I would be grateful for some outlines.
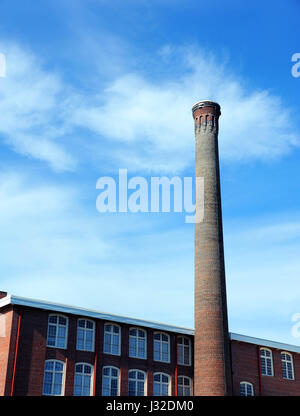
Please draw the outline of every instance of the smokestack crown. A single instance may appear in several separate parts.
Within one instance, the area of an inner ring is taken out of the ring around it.
[[[218,103],[208,100],[203,100],[198,102],[192,107],[192,110],[194,118],[195,118],[195,114],[196,110],[203,110],[199,113],[205,112],[203,113],[208,113],[213,114],[217,116],[221,115],[220,106]]]
[[[215,102],[207,100],[203,100],[198,102],[192,107],[192,111],[195,124],[195,133],[202,131],[218,131],[218,119],[221,114],[220,105]]]

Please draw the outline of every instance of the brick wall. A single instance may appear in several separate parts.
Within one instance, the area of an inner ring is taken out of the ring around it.
[[[69,320],[67,349],[62,349],[47,347],[46,343],[48,323],[48,316],[51,312],[25,307],[13,307],[9,305],[1,309],[0,322],[0,395],[10,395],[14,367],[19,317],[21,312],[21,321],[18,354],[16,366],[14,389],[14,395],[31,396],[41,396],[42,392],[45,359],[57,359],[66,363],[65,396],[72,396],[75,364],[79,362],[85,362],[95,366],[95,352],[77,351],[76,346],[77,320],[80,316],[64,314]],[[170,337],[170,343],[171,363],[156,362],[153,358],[153,333],[157,330],[140,327],[147,332],[147,359],[129,358],[129,331],[130,325],[117,323],[121,328],[122,335],[121,356],[115,356],[103,353],[104,325],[107,321],[95,320],[96,324],[96,336],[98,340],[96,344],[97,358],[95,395],[101,395],[102,385],[102,366],[110,365],[120,368],[120,394],[124,396],[128,395],[128,369],[139,369],[147,373],[147,395],[153,395],[153,373],[158,372],[163,372],[171,375],[171,394],[175,396],[176,352],[176,333],[166,332]],[[300,354],[292,352],[295,380],[287,380],[282,377],[281,360],[281,350],[274,348],[269,348],[272,352],[274,376],[260,376],[259,367],[259,345],[233,340],[231,344],[233,387],[233,395],[240,395],[240,381],[246,381],[253,384],[255,395],[271,396],[276,395],[300,395]],[[193,379],[193,366],[183,366],[177,365],[177,376],[184,375]]]
[[[259,378],[259,350],[260,346],[248,343],[236,341],[231,341],[232,351],[233,387],[233,395],[240,395],[240,381],[247,381],[253,384],[255,395],[260,395],[260,391],[263,396],[283,396],[287,395],[300,396],[300,354],[291,352],[293,359],[295,380],[290,380],[284,379],[282,375],[281,360],[281,354],[282,350],[268,347],[272,352],[274,376],[268,376],[264,375]]]
[[[80,351],[76,350],[77,321],[81,316],[64,314],[68,319],[68,342],[67,349],[52,348],[46,346],[48,319],[49,311],[23,307],[20,334],[19,349],[15,381],[14,394],[24,396],[37,396],[42,395],[42,391],[45,359],[56,359],[65,362],[66,366],[65,389],[65,396],[73,396],[73,387],[75,364],[79,362],[85,362],[95,366],[95,352]],[[117,323],[121,328],[121,356],[116,356],[103,353],[104,325],[107,321],[95,320],[96,324],[97,341],[96,345],[97,357],[95,395],[101,395],[102,383],[102,366],[117,366],[120,370],[120,395],[128,396],[128,369],[139,369],[147,373],[147,395],[153,395],[153,372],[163,372],[171,375],[171,394],[175,396],[176,340],[176,334],[165,331],[170,337],[170,343],[171,363],[165,363],[153,361],[153,334],[156,330],[140,327],[147,332],[147,359],[129,358],[129,329],[131,325]],[[183,375],[193,378],[193,367],[177,365],[177,376]]]
[[[10,306],[5,306],[7,307],[2,308],[0,315],[0,395],[10,395],[13,373],[17,332],[19,312],[18,308],[14,309]]]

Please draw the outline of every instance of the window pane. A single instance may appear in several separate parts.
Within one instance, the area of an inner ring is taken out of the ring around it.
[[[87,374],[91,374],[92,372],[92,368],[90,366],[86,365],[85,365],[84,369],[84,373]]]
[[[132,337],[130,337],[129,340],[129,352],[130,356],[135,357],[137,355],[136,346],[136,339]]]
[[[111,375],[114,377],[118,377],[118,370],[113,368],[111,370]]]
[[[49,323],[55,323],[56,325],[57,321],[57,316],[50,316],[49,319]]]
[[[43,394],[47,395],[51,395],[51,385],[50,383],[46,383],[45,381],[43,389]]]
[[[188,347],[184,349],[184,364],[189,365],[190,361],[190,351],[189,347]]]
[[[144,396],[145,392],[144,391],[144,381],[138,381],[137,384],[137,396]]]
[[[78,322],[78,326],[82,328],[86,327],[85,326],[85,320],[79,320]]]
[[[62,325],[66,325],[66,318],[59,316],[59,324]]]
[[[162,394],[163,396],[167,396],[168,394],[168,385],[164,384],[162,384]]]
[[[111,352],[111,335],[106,333],[104,337],[104,352],[109,353]]]
[[[154,377],[154,381],[155,381],[159,382],[160,380],[160,374],[155,374]]]
[[[56,326],[53,325],[49,325],[48,330],[48,335],[50,336],[54,336],[55,338],[56,334]]]
[[[128,386],[128,395],[131,396],[136,396],[136,382],[131,380],[130,379]]]
[[[86,327],[90,329],[93,329],[94,327],[94,323],[91,321],[87,321],[86,323]]]
[[[56,362],[55,365],[55,370],[58,371],[63,371],[63,364],[62,364],[58,362]]]
[[[137,374],[138,381],[139,380],[145,380],[145,374],[139,371]]]
[[[76,372],[78,372],[82,373],[83,369],[83,365],[81,364],[77,364],[76,367]]]
[[[153,390],[154,396],[160,396],[160,384],[158,383],[154,383]]]
[[[52,361],[47,361],[45,364],[45,369],[48,370],[53,370],[54,366],[54,362]]]

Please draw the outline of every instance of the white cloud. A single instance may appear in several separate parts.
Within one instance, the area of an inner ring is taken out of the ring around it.
[[[21,154],[45,161],[55,170],[73,170],[78,159],[89,157],[85,149],[96,141],[103,157],[107,156],[117,165],[139,170],[153,170],[165,172],[180,171],[193,164],[194,152],[193,121],[191,111],[192,105],[200,99],[212,99],[218,101],[223,109],[220,124],[220,154],[223,159],[229,161],[246,161],[250,159],[268,159],[286,154],[299,143],[299,137],[295,131],[289,109],[283,105],[280,98],[266,91],[250,90],[244,86],[243,80],[227,68],[225,63],[220,64],[212,55],[205,54],[196,48],[175,48],[167,45],[157,52],[157,65],[164,70],[161,78],[151,77],[144,72],[127,72],[123,62],[123,74],[114,74],[104,90],[95,88],[94,94],[66,84],[58,73],[48,69],[31,53],[15,46],[3,48],[7,56],[7,77],[0,81],[0,134],[8,145]],[[80,142],[81,149],[72,144],[79,134],[85,136]],[[155,73],[155,66],[148,72]],[[77,127],[84,128],[79,133]],[[89,135],[84,130],[94,133]]]
[[[95,97],[93,104],[89,103],[77,109],[73,115],[74,123],[88,128],[94,132],[107,138],[127,145],[131,148],[137,146],[144,151],[144,157],[139,164],[138,152],[132,152],[132,161],[138,168],[141,164],[145,168],[156,166],[160,168],[179,170],[189,165],[193,157],[194,142],[191,109],[192,105],[201,99],[212,99],[218,101],[223,109],[220,121],[220,141],[221,157],[229,161],[256,159],[267,159],[280,156],[290,151],[292,147],[299,144],[299,135],[295,132],[289,109],[284,106],[278,96],[273,95],[267,91],[247,90],[241,81],[211,57],[196,50],[191,55],[190,50],[165,47],[158,53],[166,65],[170,65],[181,57],[180,76],[173,80],[153,81],[139,73],[128,73],[115,79],[106,89],[103,94]],[[170,68],[170,78],[174,71]],[[148,158],[148,163],[143,159]]]
[[[0,136],[11,148],[17,152],[49,163],[54,170],[69,170],[74,168],[75,160],[64,148],[60,141],[67,131],[64,116],[65,107],[69,105],[67,100],[70,93],[65,91],[66,87],[62,82],[58,74],[44,69],[42,64],[36,56],[15,45],[9,44],[0,47],[5,53],[7,65],[6,77],[0,80]]]
[[[0,172],[0,216],[1,288],[17,295],[82,306],[110,312],[190,325],[192,324],[193,244],[193,233],[191,227],[162,232],[159,215],[153,217],[145,214],[101,215],[96,210],[96,205],[86,207],[84,199],[86,194],[79,184],[71,186],[46,183],[28,173],[9,172]],[[183,314],[181,310],[170,312],[169,306],[164,301],[169,295],[174,299],[174,305],[180,303],[187,313]],[[132,287],[135,287],[134,300],[132,296]],[[175,256],[170,265],[170,257]]]

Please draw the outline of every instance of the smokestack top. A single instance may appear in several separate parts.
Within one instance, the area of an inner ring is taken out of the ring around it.
[[[209,107],[210,109],[211,110],[207,112],[212,113],[213,113],[218,116],[221,114],[220,106],[218,103],[208,100],[202,100],[198,102],[192,107],[193,116],[196,110],[204,109],[204,107],[207,111]]]

